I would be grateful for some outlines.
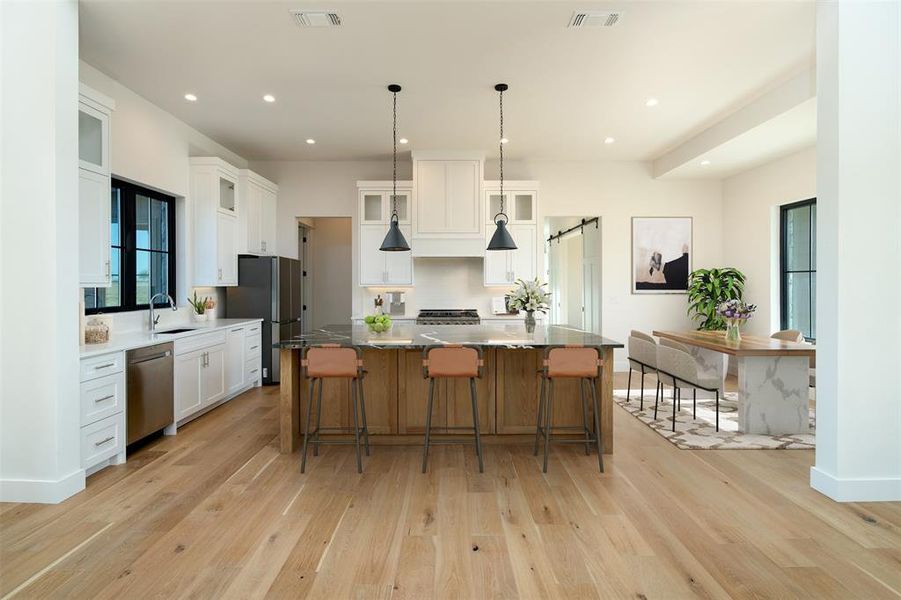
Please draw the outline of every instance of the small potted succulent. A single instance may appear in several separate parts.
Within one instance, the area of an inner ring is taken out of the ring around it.
[[[547,284],[540,283],[540,279],[536,278],[531,281],[517,280],[516,287],[510,292],[510,305],[516,309],[526,311],[525,324],[527,332],[533,332],[535,328],[536,324],[534,313],[539,312],[546,313],[549,307],[548,302],[551,294],[546,292],[544,288]]]
[[[719,304],[717,308],[717,315],[726,322],[726,340],[730,342],[741,342],[740,326],[746,321],[751,318],[756,310],[756,305],[752,304],[748,304],[741,300],[735,299],[731,299]]]
[[[215,309],[215,302],[209,297],[198,298],[196,291],[193,294],[193,298],[188,298],[188,301],[192,308],[192,320],[196,322],[207,321],[210,317],[208,310],[208,304],[210,307],[209,311]]]

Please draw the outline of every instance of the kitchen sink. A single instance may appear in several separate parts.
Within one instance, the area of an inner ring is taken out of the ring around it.
[[[178,328],[177,329],[173,329],[162,331],[154,332],[159,335],[175,334],[188,332],[197,330],[194,328]]]

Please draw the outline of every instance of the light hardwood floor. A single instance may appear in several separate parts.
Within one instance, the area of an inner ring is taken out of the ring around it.
[[[808,488],[808,472],[814,456],[810,451],[679,451],[621,409],[615,408],[616,454],[606,457],[607,474],[599,476],[595,456],[586,457],[578,447],[555,447],[546,477],[527,445],[487,445],[484,474],[479,476],[470,447],[436,447],[426,476],[419,473],[420,448],[376,446],[362,476],[356,475],[351,447],[327,446],[301,476],[298,455],[280,455],[277,450],[277,388],[256,389],[131,456],[127,463],[90,477],[86,491],[57,506],[0,504],[0,597],[39,598],[536,598],[898,598],[901,594],[901,504],[837,504]]]

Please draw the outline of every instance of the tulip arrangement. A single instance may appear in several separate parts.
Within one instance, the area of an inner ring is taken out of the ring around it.
[[[717,307],[717,315],[726,322],[727,328],[726,339],[730,341],[740,341],[740,325],[753,316],[757,307],[753,304],[749,304],[737,299],[731,299],[721,303]]]

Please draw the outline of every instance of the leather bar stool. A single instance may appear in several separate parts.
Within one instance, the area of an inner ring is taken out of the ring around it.
[[[304,349],[301,362],[306,377],[310,379],[308,408],[304,434],[303,455],[301,465],[301,473],[305,472],[308,448],[312,438],[314,449],[314,456],[318,456],[319,444],[355,444],[357,472],[362,474],[361,443],[361,436],[363,437],[366,455],[369,456],[369,433],[366,418],[363,384],[364,374],[361,351],[355,347],[332,344],[325,344]],[[325,379],[349,379],[353,412],[353,427],[329,427],[325,428],[321,426],[322,391]],[[320,440],[320,433],[346,433],[351,431],[354,435],[354,440]],[[314,392],[317,381],[319,384],[316,405],[316,429],[311,431]],[[360,416],[358,417],[358,398]]]
[[[544,451],[543,472],[547,472],[549,452],[551,442],[584,444],[586,456],[590,453],[591,444],[596,445],[600,473],[604,471],[601,432],[599,420],[599,404],[596,388],[603,366],[600,350],[592,346],[568,345],[566,346],[550,346],[546,348],[541,372],[541,383],[537,422],[533,453],[537,457],[539,446],[539,439],[544,437]],[[582,404],[583,418],[583,426],[553,426],[554,381],[559,378],[575,378],[579,380],[580,399]],[[584,439],[562,438],[551,436],[551,428],[581,430],[584,434]],[[590,426],[588,406],[585,390],[586,385],[590,390],[589,394],[593,407],[593,431]]]
[[[475,379],[482,377],[484,363],[481,347],[448,344],[437,346],[427,346],[423,351],[423,376],[429,380],[426,426],[422,465],[422,473],[426,472],[430,444],[447,444],[470,443],[470,439],[453,439],[431,440],[431,425],[435,378],[468,378],[470,385],[474,440],[480,471],[484,473],[479,424],[476,386]],[[443,427],[445,431],[459,429],[471,429],[465,426]]]

